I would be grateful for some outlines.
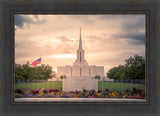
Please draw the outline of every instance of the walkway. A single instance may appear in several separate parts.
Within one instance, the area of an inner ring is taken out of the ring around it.
[[[144,103],[147,101],[144,99],[136,99],[120,98],[15,98],[15,102],[27,102],[25,103],[30,102],[57,102],[55,103],[62,102],[66,102],[64,103],[71,102],[78,102],[76,103],[81,102],[85,102],[83,103],[88,102],[86,103],[90,102],[94,103],[95,102],[99,102],[106,103],[104,102],[108,103],[112,102],[113,104],[113,102],[118,103],[123,103],[121,102],[126,103]]]

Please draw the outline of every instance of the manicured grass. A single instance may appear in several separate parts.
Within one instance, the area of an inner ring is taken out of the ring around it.
[[[56,82],[46,82],[32,83],[25,83],[15,84],[15,89],[19,88],[20,89],[24,88],[31,87],[31,89],[39,89],[40,87],[47,88],[52,88],[50,89],[57,88],[58,90],[62,90],[62,82],[60,81]]]
[[[132,90],[133,88],[145,90],[145,85],[143,84],[138,84],[124,83],[108,82],[98,82],[98,90],[102,90],[102,88],[108,88],[110,90],[115,91],[113,90],[118,91],[124,91],[128,89],[128,90]],[[47,88],[52,88],[50,89],[57,88],[58,90],[62,90],[62,82],[60,81],[58,82],[52,82],[36,83],[27,83],[15,84],[15,89],[19,88],[20,89],[28,87],[31,87],[33,89],[39,89],[40,87]]]
[[[113,90],[118,91],[124,91],[128,89],[128,90],[132,90],[133,88],[145,90],[145,84],[139,84],[125,83],[110,82],[98,82],[98,90],[102,90],[102,88],[105,89],[103,88],[108,88],[110,90],[115,91]]]

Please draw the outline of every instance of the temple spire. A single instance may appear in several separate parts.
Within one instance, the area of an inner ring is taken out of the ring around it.
[[[79,49],[82,49],[82,45],[81,34],[81,27],[80,29],[80,36],[79,45]]]
[[[81,33],[81,29],[80,27],[80,32],[79,45],[79,49],[77,51],[77,58],[75,62],[75,64],[84,64],[82,65],[87,64],[88,64],[85,59],[85,52],[83,48],[82,47],[82,42]]]

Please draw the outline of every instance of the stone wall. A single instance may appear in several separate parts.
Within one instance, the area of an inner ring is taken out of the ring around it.
[[[82,76],[84,77],[69,77],[65,79],[63,79],[63,88],[62,86],[64,92],[65,91],[83,91],[84,89],[87,90],[96,90],[97,92],[98,88],[98,80],[96,79],[86,77]]]

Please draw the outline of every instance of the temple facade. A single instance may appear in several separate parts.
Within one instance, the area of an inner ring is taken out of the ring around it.
[[[77,79],[77,77],[92,78],[96,76],[97,75],[101,76],[101,78],[104,77],[104,66],[88,65],[87,61],[85,59],[85,51],[82,46],[81,30],[80,28],[80,36],[79,43],[79,47],[77,51],[77,58],[73,64],[74,65],[58,66],[57,69],[57,73],[58,77],[62,75],[66,75],[67,78],[72,78],[76,77]]]
[[[63,91],[81,91],[85,89],[88,90],[98,90],[98,80],[94,78],[97,75],[101,76],[102,79],[104,76],[104,68],[103,66],[89,65],[85,59],[85,52],[82,46],[81,29],[80,30],[80,36],[79,43],[79,47],[77,51],[77,58],[73,64],[74,65],[58,66],[57,69],[57,76],[60,77],[61,75],[65,75],[66,77],[67,78],[63,79]]]

